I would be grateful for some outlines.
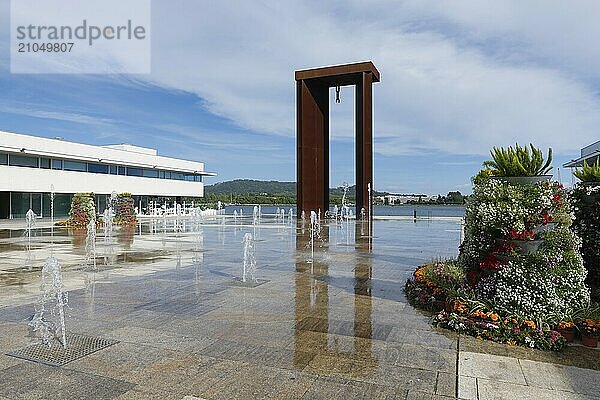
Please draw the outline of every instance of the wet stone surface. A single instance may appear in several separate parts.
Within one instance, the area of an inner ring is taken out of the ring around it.
[[[163,229],[162,220],[129,229],[121,227],[112,243],[103,242],[102,231],[98,231],[97,252],[98,272],[81,267],[85,241],[75,232],[54,241],[47,234],[36,236],[32,262],[25,266],[22,239],[9,234],[0,239],[0,388],[0,399],[89,399],[182,399],[186,396],[208,399],[390,399],[453,398],[456,392],[457,337],[435,331],[426,317],[407,305],[401,288],[418,263],[456,255],[459,238],[459,223],[452,221],[375,221],[372,240],[360,236],[361,228],[352,222],[323,224],[322,241],[317,242],[312,260],[307,229],[277,222],[271,218],[263,218],[260,226],[253,226],[251,219],[205,220],[200,231],[190,222],[184,232],[174,232],[172,225]],[[61,367],[45,366],[3,355],[30,343],[26,320],[32,316],[39,287],[39,267],[51,252],[60,261],[69,298],[67,331],[112,339],[120,342]],[[261,239],[255,243],[258,285],[243,286],[232,283],[242,275],[242,239],[247,232]]]

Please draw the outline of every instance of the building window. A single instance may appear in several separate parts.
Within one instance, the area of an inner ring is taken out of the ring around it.
[[[86,165],[87,164],[82,162],[70,161],[66,160],[63,162],[64,170],[86,172],[87,170]]]
[[[38,168],[38,159],[39,158],[35,157],[16,155],[10,155],[9,160],[10,165],[12,166],[29,167]]]
[[[109,167],[110,171],[108,172],[111,174],[115,174],[116,176],[117,172],[117,166],[113,165],[110,165]]]
[[[87,171],[91,173],[95,173],[108,174],[109,170],[108,165],[98,164],[92,163],[88,163],[87,166]]]
[[[161,171],[163,170],[159,171],[159,178],[161,179],[165,179],[165,171]]]
[[[118,166],[118,175],[126,175],[126,168],[122,166]]]
[[[7,165],[8,163],[8,154],[4,153],[0,153],[0,165]]]
[[[185,180],[188,181],[193,182],[195,178],[194,179],[194,174],[186,174],[185,176]]]
[[[196,174],[195,177],[195,182],[202,182],[202,175],[198,174]]]
[[[62,170],[63,166],[63,161],[59,159],[52,159],[52,169],[61,170]]]
[[[40,158],[39,163],[40,168],[46,169],[50,169],[50,159],[48,158]]]
[[[159,176],[159,172],[158,170],[144,169],[143,172],[143,176],[145,177],[154,178],[158,178]]]
[[[171,179],[180,180],[185,180],[185,175],[183,173],[177,172],[171,172]]]
[[[165,171],[165,179],[171,179],[171,172],[169,171]]]
[[[129,176],[136,176],[141,177],[142,175],[142,169],[138,168],[127,167],[127,169],[126,174]]]

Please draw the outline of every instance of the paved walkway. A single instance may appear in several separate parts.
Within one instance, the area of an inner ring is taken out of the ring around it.
[[[537,400],[552,399],[563,399],[567,400],[576,399],[600,399],[600,371],[562,365],[495,355],[467,352],[460,352],[458,367],[458,398],[463,399],[493,400],[498,399],[533,399]]]
[[[57,243],[37,236],[31,264],[23,264],[23,248],[8,238],[0,240],[0,400],[86,400],[299,399],[303,400],[396,399],[473,399],[591,399],[598,395],[600,352],[574,346],[559,354],[503,346],[435,330],[424,315],[407,305],[401,287],[418,263],[437,257],[452,256],[458,238],[457,225],[446,221],[430,222],[376,221],[373,244],[361,236],[362,228],[351,223],[326,227],[315,247],[314,260],[306,236],[296,238],[290,228],[273,224],[266,229],[243,225],[204,225],[201,232],[136,233],[120,230],[113,243],[98,239],[98,273],[80,268],[85,254],[85,237],[60,236]],[[68,332],[119,341],[111,346],[57,368],[4,355],[30,343],[27,327],[39,289],[39,265],[51,250],[61,263],[64,282],[69,291]],[[243,235],[248,232],[255,234],[259,278],[267,281],[256,287],[243,287],[234,279],[241,274]]]

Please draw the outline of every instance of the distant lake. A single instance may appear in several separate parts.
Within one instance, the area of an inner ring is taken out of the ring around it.
[[[460,206],[450,205],[446,206],[430,205],[408,205],[404,206],[374,206],[374,215],[379,216],[412,216],[416,209],[418,217],[464,217],[465,207],[461,205]],[[225,206],[226,214],[232,214],[236,211],[240,212],[240,208],[244,215],[252,215],[254,206],[243,205],[245,206]],[[278,208],[284,208],[288,214],[290,206],[294,211],[294,215],[296,215],[295,206],[286,205],[284,206],[277,206],[263,205],[261,208],[263,214],[274,214]]]

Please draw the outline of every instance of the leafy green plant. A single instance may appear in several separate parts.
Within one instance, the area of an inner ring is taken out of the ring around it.
[[[494,176],[514,177],[521,176],[537,176],[547,174],[552,168],[551,164],[552,160],[552,150],[550,147],[545,162],[542,152],[531,144],[528,146],[522,147],[515,143],[515,149],[511,146],[506,149],[494,147],[491,151],[492,160],[488,160],[483,163],[484,167],[489,168]]]
[[[488,168],[483,168],[473,177],[471,178],[472,182],[476,185],[484,183],[485,181],[494,176],[494,173],[492,169]]]
[[[600,159],[598,159],[594,165],[590,165],[584,160],[582,169],[576,169],[572,174],[583,182],[600,182]]]

